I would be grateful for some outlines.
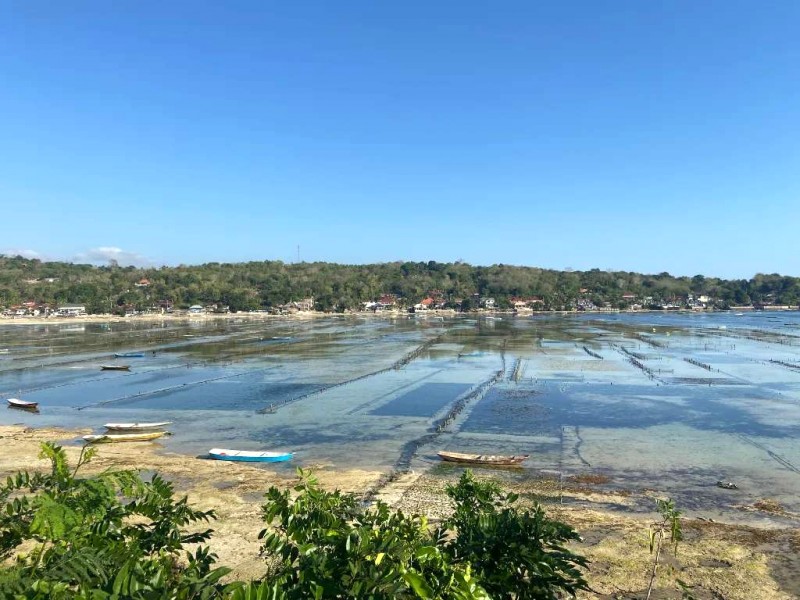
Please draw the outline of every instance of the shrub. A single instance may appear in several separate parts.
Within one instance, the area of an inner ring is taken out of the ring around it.
[[[202,546],[192,553],[181,554],[184,544],[203,542],[210,538],[211,530],[194,533],[186,532],[184,526],[213,518],[213,512],[192,511],[186,499],[174,500],[172,485],[156,475],[147,483],[132,471],[110,471],[88,478],[77,478],[77,472],[94,454],[94,449],[84,449],[75,470],[70,471],[63,449],[48,443],[42,445],[41,456],[51,461],[51,472],[44,474],[17,473],[0,486],[0,559],[13,559],[9,567],[0,571],[0,597],[19,599],[109,599],[113,598],[150,599],[154,598],[203,599],[219,595],[223,589],[218,580],[230,570],[213,567],[216,557]]]
[[[84,449],[74,470],[70,470],[62,447],[43,443],[41,455],[51,461],[50,473],[18,472],[0,486],[0,561],[0,598],[19,600],[208,600],[216,597],[231,600],[281,600],[334,598],[479,600],[515,598],[547,600],[588,588],[579,571],[587,562],[562,545],[579,537],[569,526],[547,518],[539,506],[530,511],[516,510],[514,494],[503,494],[495,484],[477,481],[468,470],[448,492],[456,507],[451,519],[432,529],[424,516],[409,516],[380,502],[368,508],[355,495],[322,490],[313,476],[300,470],[300,483],[292,490],[268,489],[262,514],[270,527],[260,533],[263,553],[271,563],[263,579],[248,583],[220,583],[230,569],[216,566],[216,556],[201,544],[211,538],[211,529],[192,533],[186,527],[215,518],[213,512],[190,509],[186,496],[176,501],[172,485],[156,474],[146,482],[135,471],[109,471],[83,479],[76,474],[92,457],[95,449]],[[194,552],[185,551],[185,544],[199,544]]]
[[[531,510],[519,510],[513,506],[518,498],[514,493],[504,494],[496,483],[477,481],[470,471],[465,471],[457,485],[448,486],[447,493],[455,503],[455,511],[447,523],[457,534],[446,544],[445,549],[455,564],[465,562],[471,565],[475,577],[494,599],[525,599],[548,600],[558,598],[562,591],[574,596],[578,590],[589,590],[580,570],[588,565],[586,559],[568,550],[563,544],[580,540],[580,536],[568,525],[548,518],[538,504]]]

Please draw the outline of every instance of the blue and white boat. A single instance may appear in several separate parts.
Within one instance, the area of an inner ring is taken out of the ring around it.
[[[211,458],[219,460],[250,462],[281,462],[291,460],[294,454],[290,452],[262,451],[249,451],[214,448],[208,451]]]
[[[145,356],[144,352],[124,352],[122,353],[116,353],[113,355],[117,358],[139,358]]]

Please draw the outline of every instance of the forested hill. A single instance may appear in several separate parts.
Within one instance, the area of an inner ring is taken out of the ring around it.
[[[386,294],[393,294],[401,305],[413,305],[427,296],[435,296],[448,306],[475,307],[478,298],[493,297],[500,308],[507,307],[512,298],[535,298],[540,308],[551,309],[573,308],[577,306],[602,306],[623,307],[633,302],[652,307],[704,296],[709,306],[722,307],[753,304],[797,305],[800,294],[800,278],[759,274],[749,280],[725,280],[700,276],[675,278],[667,273],[648,275],[628,272],[588,271],[559,271],[509,265],[473,266],[465,263],[397,262],[366,265],[345,265],[319,262],[290,264],[274,261],[150,268],[87,265],[0,256],[0,306],[7,307],[26,302],[55,305],[73,303],[84,304],[89,312],[100,313],[131,307],[141,310],[166,301],[172,302],[176,308],[212,304],[228,305],[232,311],[264,309],[309,297],[314,297],[316,310],[339,310],[359,308],[363,302],[377,299]]]

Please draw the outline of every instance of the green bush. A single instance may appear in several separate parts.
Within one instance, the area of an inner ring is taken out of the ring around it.
[[[473,579],[469,564],[452,564],[444,548],[444,531],[430,529],[425,518],[392,511],[381,501],[372,509],[362,508],[356,495],[322,491],[313,477],[301,471],[301,481],[294,491],[299,495],[293,500],[288,490],[282,491],[272,486],[268,493],[263,515],[272,528],[261,532],[264,555],[281,557],[273,579],[282,591],[278,598],[409,598],[480,599],[489,597]]]
[[[362,508],[355,496],[321,490],[314,479],[302,473],[301,482],[295,489],[297,496],[293,501],[289,492],[270,488],[264,508],[265,518],[274,528],[262,532],[265,555],[281,557],[276,574],[285,598],[443,598],[554,599],[563,593],[574,596],[577,591],[589,589],[579,570],[586,567],[586,560],[565,548],[563,544],[580,539],[577,533],[565,524],[548,519],[538,505],[531,511],[519,511],[513,505],[517,498],[512,494],[504,495],[496,484],[478,481],[466,470],[457,485],[448,487],[448,494],[455,504],[454,515],[437,529],[430,529],[425,518],[392,511],[380,501],[371,509]]]
[[[448,486],[447,493],[455,503],[455,512],[445,524],[457,533],[444,547],[454,564],[465,562],[471,565],[476,578],[493,599],[525,599],[548,600],[558,598],[562,591],[574,596],[577,591],[589,589],[580,571],[588,565],[585,559],[565,548],[564,544],[581,539],[569,525],[548,518],[538,504],[531,510],[518,510],[513,505],[519,498],[514,494],[503,494],[496,483],[477,481],[470,471],[465,471],[457,485]]]
[[[92,458],[94,449],[85,449],[74,471],[70,471],[63,448],[43,443],[41,456],[51,459],[51,473],[33,475],[21,472],[9,478],[0,488],[0,559],[13,559],[10,565],[0,571],[0,599],[85,599],[98,600],[124,598],[148,600],[157,598],[200,599],[218,597],[223,590],[218,580],[230,570],[212,567],[216,557],[201,546],[194,554],[181,552],[184,544],[203,542],[210,538],[211,530],[194,533],[185,532],[184,526],[213,518],[213,512],[192,511],[185,498],[174,501],[172,485],[157,475],[145,483],[136,472],[114,471],[87,478],[77,478],[77,470]]]
[[[264,578],[253,582],[220,583],[230,569],[216,566],[216,556],[201,545],[192,553],[185,550],[185,544],[200,544],[210,539],[211,531],[190,532],[187,527],[215,518],[213,512],[191,510],[185,497],[175,501],[173,486],[156,474],[146,482],[134,471],[108,471],[85,479],[77,476],[78,469],[92,458],[94,450],[85,448],[74,470],[70,471],[63,448],[43,443],[42,456],[51,459],[51,472],[42,474],[17,473],[0,488],[0,598],[19,600],[202,600],[221,597],[233,600],[286,600],[316,598],[485,600],[491,598],[552,599],[587,588],[580,571],[587,562],[562,545],[579,537],[570,527],[547,518],[539,507],[523,512],[514,507],[515,496],[503,494],[495,484],[477,481],[468,470],[448,492],[456,507],[452,517],[437,527],[430,527],[425,517],[407,515],[380,502],[365,508],[356,495],[322,490],[315,479],[300,469],[300,482],[293,491],[270,488],[262,512],[269,527],[260,533],[268,566]]]

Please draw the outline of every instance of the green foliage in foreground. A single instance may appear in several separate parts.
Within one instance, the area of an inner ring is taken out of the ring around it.
[[[213,512],[195,511],[189,507],[186,498],[174,501],[172,485],[157,475],[145,483],[137,473],[129,471],[108,472],[89,478],[78,478],[75,473],[95,452],[91,449],[85,450],[75,471],[70,472],[63,449],[43,443],[41,456],[51,459],[52,470],[46,474],[17,473],[0,486],[0,558],[12,560],[7,568],[0,570],[0,599],[84,599],[99,600],[123,598],[142,599],[169,598],[180,599],[217,597],[223,589],[219,581],[230,569],[214,568],[215,556],[202,547],[191,553],[183,551],[183,545],[204,542],[210,537],[211,529],[191,534],[184,527],[213,518]]]
[[[423,517],[406,515],[379,502],[372,508],[364,507],[355,495],[321,490],[314,478],[300,470],[301,480],[293,491],[270,488],[262,511],[268,527],[260,535],[267,565],[263,579],[252,582],[220,583],[230,569],[216,566],[216,557],[202,544],[210,538],[211,530],[191,531],[214,517],[213,512],[191,510],[185,497],[175,501],[172,486],[156,474],[148,482],[132,471],[110,471],[88,478],[77,477],[77,470],[90,459],[94,451],[86,449],[73,472],[69,469],[63,449],[43,443],[42,456],[51,459],[51,472],[44,474],[17,473],[0,488],[0,599],[179,600],[222,598],[233,600],[271,600],[315,598],[432,599],[556,599],[588,588],[581,572],[587,561],[563,547],[579,537],[570,527],[547,518],[539,507],[527,512],[513,507],[516,496],[503,494],[495,484],[476,480],[468,470],[447,492],[456,507],[452,518],[432,528]],[[193,552],[186,551],[186,544],[196,545]]]

